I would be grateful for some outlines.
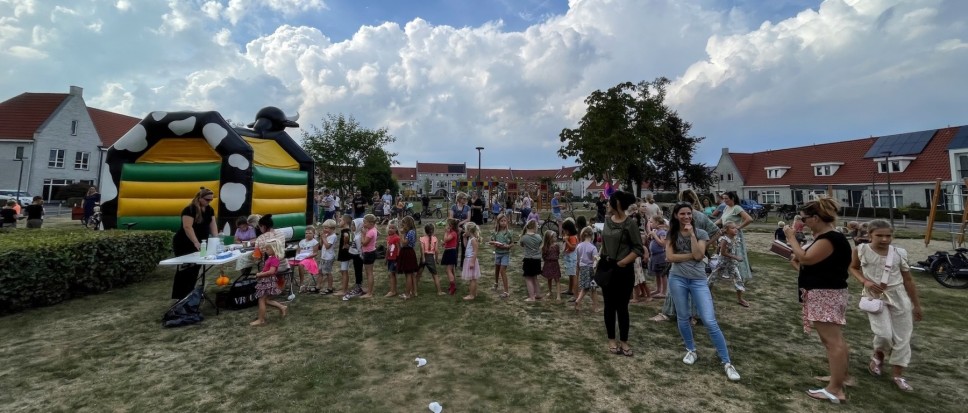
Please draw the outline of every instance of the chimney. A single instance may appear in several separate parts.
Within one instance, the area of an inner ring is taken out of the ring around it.
[[[722,148],[722,154],[724,155],[728,155],[729,153],[729,149],[727,147],[723,147],[725,148]]]
[[[83,97],[83,87],[73,86],[74,85],[70,86],[70,90],[69,95],[74,96]]]

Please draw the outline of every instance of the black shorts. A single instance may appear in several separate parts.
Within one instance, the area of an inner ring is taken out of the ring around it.
[[[364,252],[362,256],[364,265],[371,265],[375,263],[377,256],[377,255],[375,251],[370,251],[368,252]]]
[[[542,274],[541,266],[542,260],[534,258],[523,258],[523,275],[527,277],[532,277],[537,276]]]
[[[445,249],[443,253],[441,261],[441,265],[445,266],[452,265],[457,265],[457,251],[456,247],[451,249]]]

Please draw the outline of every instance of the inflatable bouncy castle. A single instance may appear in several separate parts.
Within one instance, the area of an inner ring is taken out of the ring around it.
[[[231,127],[218,112],[152,112],[108,149],[101,180],[102,218],[106,230],[136,223],[138,229],[164,229],[175,231],[181,226],[180,214],[201,186],[212,189],[217,197],[213,203],[219,228],[234,228],[236,218],[254,214],[273,214],[276,227],[293,227],[297,233],[312,221],[314,162],[284,130],[288,127],[298,127],[294,119],[286,118],[282,111],[271,106],[261,109],[248,129]]]

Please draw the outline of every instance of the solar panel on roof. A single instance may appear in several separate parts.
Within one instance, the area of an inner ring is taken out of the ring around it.
[[[464,165],[448,165],[447,167],[448,173],[463,173],[465,172],[464,167]]]
[[[950,143],[947,149],[951,150],[955,149],[959,149],[968,148],[968,125],[963,125],[965,126],[960,126],[957,132]]]
[[[889,151],[891,156],[897,156],[916,155],[921,153],[934,135],[937,130],[922,131],[879,137],[865,155],[864,158],[875,158],[884,157]]]

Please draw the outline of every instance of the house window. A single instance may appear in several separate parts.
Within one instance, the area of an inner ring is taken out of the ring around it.
[[[63,188],[73,183],[73,180],[67,179],[44,179],[43,192],[44,199],[48,200],[61,200],[60,193]]]
[[[826,196],[826,191],[824,190],[810,190],[812,191],[808,191],[808,200],[816,200],[818,199]]]
[[[25,148],[22,146],[17,146],[16,149],[15,158],[13,159],[20,160],[24,159],[24,154]]]
[[[780,196],[779,191],[764,191],[762,194],[763,199],[763,203],[768,204],[780,204]]]
[[[819,166],[815,167],[815,176],[830,176],[831,174],[831,168],[828,164],[824,166]]]
[[[71,123],[71,129],[70,129],[72,137],[77,135],[77,131],[78,121],[74,120]]]
[[[51,149],[49,153],[49,159],[48,168],[64,168],[65,149]]]
[[[89,162],[90,152],[77,152],[75,158],[74,169],[89,170]]]
[[[948,210],[948,200],[950,197],[949,189],[943,188],[938,200],[938,210]],[[925,208],[930,208],[932,204],[934,193],[935,192],[933,188],[925,188]]]
[[[891,173],[901,172],[901,165],[900,161],[891,161]],[[881,173],[887,173],[887,162],[878,162],[878,171]]]
[[[893,194],[893,203],[892,208],[897,208],[898,205],[903,205],[903,199],[901,191],[897,190],[892,190],[890,193],[886,190],[877,190],[874,195],[874,199],[875,207],[888,207],[888,206]]]
[[[726,176],[727,183],[728,182],[732,182],[733,180],[733,175],[732,173],[728,173]]]
[[[959,155],[957,164],[958,166],[958,173],[959,179],[963,179],[968,177],[968,155]]]

